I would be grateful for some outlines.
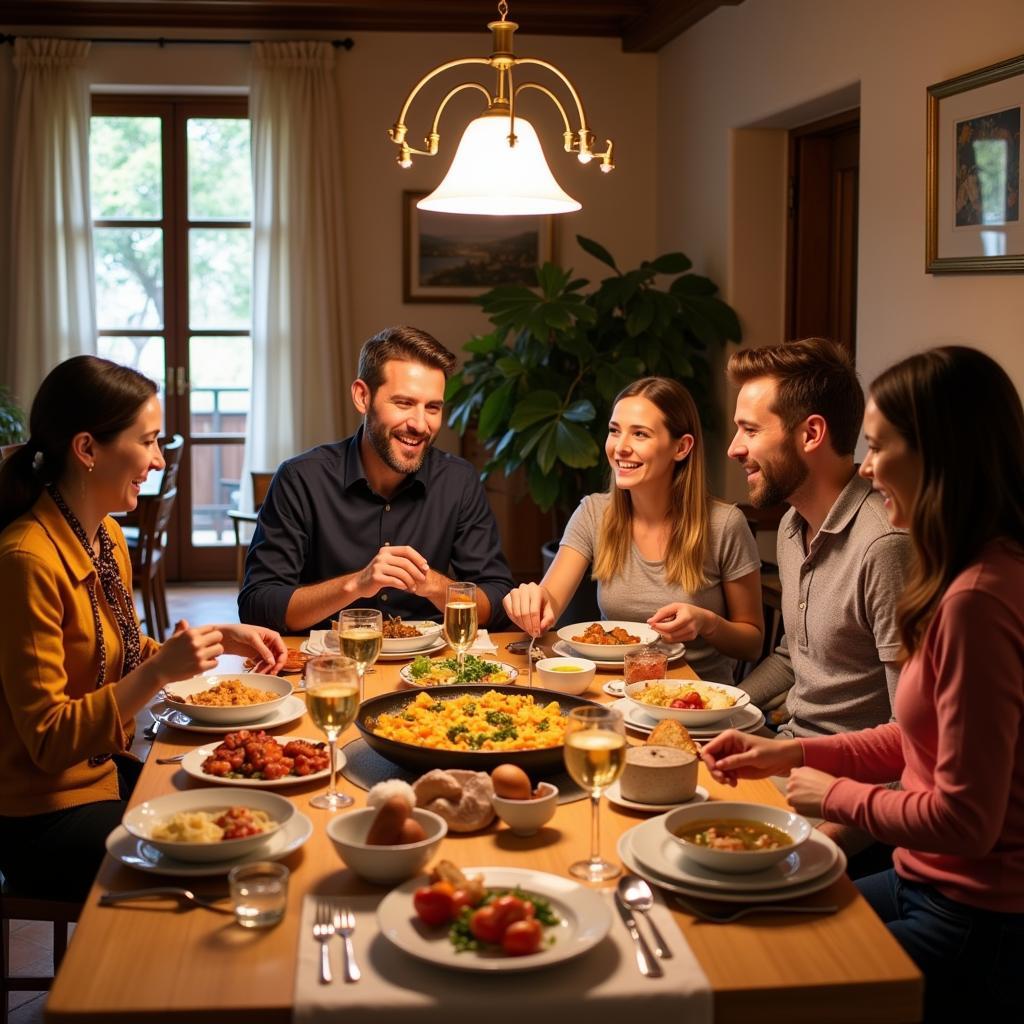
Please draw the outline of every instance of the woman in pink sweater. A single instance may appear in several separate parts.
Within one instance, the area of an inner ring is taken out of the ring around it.
[[[994,360],[971,348],[947,347],[912,356],[884,372],[873,384],[864,420],[869,453],[860,471],[883,495],[892,524],[910,530],[915,556],[914,571],[897,608],[905,660],[894,703],[895,722],[857,733],[782,742],[728,731],[706,746],[702,755],[715,778],[724,781],[789,773],[787,796],[797,812],[859,827],[896,848],[893,869],[857,881],[858,887],[926,976],[925,1020],[989,1019],[986,1011],[1004,1011],[994,1019],[1023,1019],[1024,989],[1017,977],[1024,955],[1024,412],[1014,384]]]

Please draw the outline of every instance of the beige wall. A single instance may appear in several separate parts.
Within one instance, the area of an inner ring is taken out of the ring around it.
[[[354,34],[355,48],[337,52],[343,121],[338,127],[348,142],[344,174],[350,259],[351,330],[357,343],[388,324],[407,322],[428,330],[457,351],[471,335],[487,328],[487,320],[475,305],[402,304],[402,192],[406,189],[428,190],[440,180],[464,124],[478,107],[470,97],[452,102],[442,123],[442,156],[419,159],[404,173],[394,162],[394,148],[384,132],[394,121],[406,94],[419,76],[440,62],[462,56],[482,56],[488,52],[489,36],[484,30],[478,35]],[[586,168],[560,150],[561,120],[540,96],[526,94],[521,109],[538,127],[553,171],[565,189],[584,204],[581,212],[556,218],[556,258],[595,280],[605,269],[577,248],[576,233],[598,239],[625,267],[654,256],[656,214],[655,193],[655,110],[657,55],[622,53],[617,40],[531,37],[521,30],[516,41],[519,54],[546,58],[559,66],[576,84],[598,138],[614,137],[618,166],[612,175],[601,174],[596,163]],[[250,51],[246,46],[152,46],[96,44],[88,62],[94,90],[146,88],[154,90],[244,91],[248,83]],[[0,47],[0,139],[10,139],[10,112],[4,94],[13,48]],[[427,132],[434,107],[414,105],[409,117],[412,140]],[[7,235],[5,209],[0,203],[0,278],[6,278]],[[52,27],[6,29],[24,34],[58,34]],[[112,35],[99,29],[59,34]]]
[[[1024,3],[1015,0],[789,0],[748,0],[739,6],[720,9],[660,51],[658,94],[659,154],[658,249],[680,247],[720,283],[743,317],[747,343],[763,344],[780,338],[783,325],[784,220],[772,204],[782,203],[786,129],[855,105],[859,89],[861,144],[857,363],[865,383],[895,359],[936,343],[971,343],[997,357],[1024,391],[1024,279],[1019,275],[927,275],[924,271],[925,201],[925,89],[931,84],[1020,54],[1024,48]],[[740,475],[723,457],[713,472],[734,500],[746,494]]]

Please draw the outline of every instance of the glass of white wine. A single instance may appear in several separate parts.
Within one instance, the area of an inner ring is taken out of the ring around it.
[[[592,882],[607,880],[620,874],[620,866],[601,859],[599,832],[599,806],[602,793],[618,779],[624,768],[627,748],[622,714],[615,708],[596,705],[573,709],[567,717],[564,755],[567,771],[574,781],[590,793],[592,802],[591,853],[589,859],[573,863],[568,870],[573,876]]]
[[[376,661],[382,649],[383,637],[383,621],[381,612],[376,609],[344,609],[340,616],[338,635],[341,653],[355,662],[358,668],[360,701],[364,696],[365,678],[367,671]]]
[[[475,583],[451,583],[447,587],[444,621],[444,631],[447,642],[456,651],[460,674],[464,663],[466,652],[477,639],[478,623]]]
[[[339,810],[353,804],[352,798],[336,790],[336,746],[338,737],[355,719],[359,705],[359,679],[356,662],[350,658],[338,655],[325,655],[310,659],[306,664],[305,675],[307,709],[314,723],[327,735],[330,755],[330,784],[327,793],[313,798],[310,802],[313,807],[330,810]]]

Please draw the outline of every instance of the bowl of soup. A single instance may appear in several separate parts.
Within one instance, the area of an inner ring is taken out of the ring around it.
[[[787,857],[800,847],[811,836],[811,825],[806,819],[784,808],[748,803],[715,801],[696,805],[679,807],[665,815],[663,820],[666,831],[685,857],[708,869],[729,874],[751,873],[762,870]]]
[[[574,695],[581,694],[587,689],[594,677],[596,670],[595,663],[586,659],[575,657],[554,657],[539,660],[535,666],[544,687],[559,692]]]

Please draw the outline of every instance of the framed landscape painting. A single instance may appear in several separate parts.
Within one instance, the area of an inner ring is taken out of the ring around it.
[[[1024,55],[929,87],[928,91],[926,271],[931,273],[1024,271],[1024,218],[1021,213],[1021,125],[1024,106]]]
[[[553,217],[549,215],[497,217],[434,213],[417,209],[416,203],[426,192],[404,192],[404,254],[403,299],[407,302],[470,302],[484,292],[499,285],[519,284],[536,285],[535,267],[553,258]]]

